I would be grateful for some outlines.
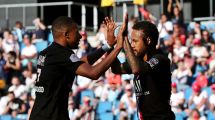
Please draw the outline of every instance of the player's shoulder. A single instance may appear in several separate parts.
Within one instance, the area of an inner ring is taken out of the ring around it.
[[[168,57],[168,56],[165,55],[165,54],[158,52],[151,58],[159,59],[157,60],[162,61],[170,61]]]
[[[154,55],[148,60],[148,62],[149,64],[154,66],[159,65],[163,65],[170,64],[170,61],[168,57],[163,54],[158,53]]]
[[[59,44],[55,42],[52,43],[52,44],[47,47],[47,48],[40,52],[41,55],[44,55],[45,54],[53,56],[54,55],[55,56],[59,56],[64,57],[62,56],[67,57],[71,55],[71,54],[75,54],[74,53],[71,49],[64,47]]]

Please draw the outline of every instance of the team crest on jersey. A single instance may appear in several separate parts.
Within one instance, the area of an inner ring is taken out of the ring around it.
[[[81,60],[74,54],[73,54],[70,56],[70,60],[73,62],[76,62]]]
[[[151,68],[153,68],[159,63],[158,59],[154,58],[152,58],[148,61],[148,65],[149,64]]]

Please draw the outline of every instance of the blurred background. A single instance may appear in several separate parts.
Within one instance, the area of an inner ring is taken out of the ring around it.
[[[84,56],[96,50],[106,43],[105,25],[101,23],[106,15],[113,18],[117,25],[121,25],[124,16],[127,11],[129,15],[128,32],[131,33],[133,24],[139,21],[146,20],[152,22],[157,26],[159,33],[159,43],[157,47],[171,60],[172,84],[172,94],[170,100],[171,107],[176,116],[176,120],[215,120],[215,0],[209,0],[200,1],[194,0],[75,0],[71,1],[65,0],[1,0],[0,3],[0,120],[27,120],[31,111],[35,98],[35,91],[34,87],[36,76],[36,66],[38,53],[50,45],[53,41],[51,26],[53,20],[60,16],[68,16],[73,18],[78,24],[82,37],[79,44],[79,48],[74,50],[78,57]],[[89,79],[82,76],[77,76],[72,87],[68,100],[68,113],[71,120],[138,120],[137,113],[133,82],[133,75],[129,74],[113,74],[109,68],[98,80]],[[122,50],[117,58],[122,62],[126,61],[125,55]],[[106,56],[105,55],[94,64],[100,63]]]

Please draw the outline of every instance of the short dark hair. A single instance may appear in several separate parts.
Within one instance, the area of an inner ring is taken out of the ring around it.
[[[12,51],[9,51],[8,54],[16,58],[17,56],[16,52]]]
[[[52,26],[52,31],[54,35],[56,32],[67,32],[71,31],[73,26],[77,24],[72,20],[72,18],[65,16],[61,16],[57,18],[53,21]]]
[[[155,46],[156,46],[158,42],[158,38],[159,34],[157,27],[152,23],[147,21],[140,21],[142,22],[138,22],[135,24],[134,25],[132,28],[136,30],[142,30],[142,31],[146,38],[149,37],[151,40],[152,44],[150,45]]]

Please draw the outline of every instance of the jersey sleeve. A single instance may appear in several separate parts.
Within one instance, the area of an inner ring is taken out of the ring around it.
[[[74,73],[75,73],[75,72],[79,66],[83,63],[85,63],[79,59],[81,58],[76,57],[78,56],[74,54],[74,53],[70,55],[67,62],[66,67],[68,70]]]

